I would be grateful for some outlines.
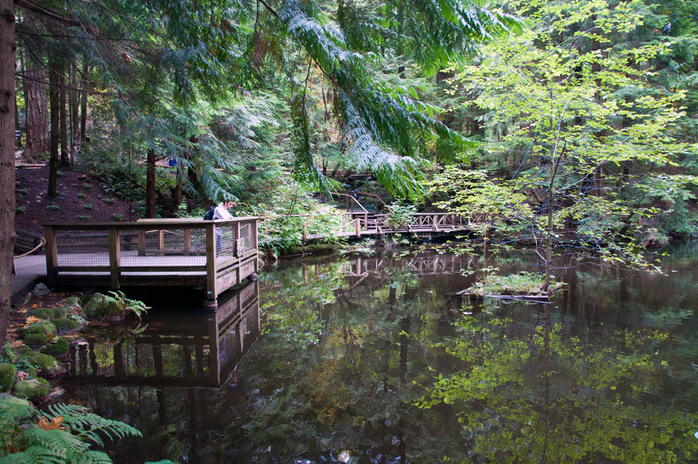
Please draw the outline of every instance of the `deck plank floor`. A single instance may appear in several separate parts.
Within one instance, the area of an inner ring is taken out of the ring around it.
[[[32,290],[35,284],[46,277],[46,262],[45,255],[30,255],[22,258],[16,259],[14,261],[15,274],[11,276],[11,303],[16,304],[23,295]]]

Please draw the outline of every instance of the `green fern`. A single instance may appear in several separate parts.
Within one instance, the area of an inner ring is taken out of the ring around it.
[[[50,406],[48,412],[42,413],[36,410],[29,402],[9,396],[0,397],[0,453],[7,453],[0,457],[0,464],[20,464],[24,463],[43,464],[112,464],[108,455],[102,452],[89,449],[92,444],[103,446],[105,440],[113,441],[117,439],[143,436],[138,430],[124,423],[100,417],[82,406],[61,404]]]
[[[129,311],[133,312],[140,320],[144,313],[145,314],[150,307],[146,306],[144,302],[127,298],[122,291],[109,291],[110,295],[120,303],[123,312]]]

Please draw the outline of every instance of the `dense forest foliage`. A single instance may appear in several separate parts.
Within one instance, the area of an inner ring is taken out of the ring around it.
[[[508,236],[542,239],[558,230],[575,231],[575,241],[623,252],[627,244],[662,245],[672,237],[693,237],[696,223],[691,206],[693,197],[696,61],[694,56],[696,19],[694,2],[508,2],[499,6],[455,1],[444,5],[428,2],[213,2],[208,3],[132,2],[17,4],[17,128],[25,132],[24,158],[50,162],[49,196],[55,193],[57,166],[85,166],[114,191],[135,202],[134,216],[198,215],[207,203],[234,198],[239,214],[289,214],[313,211],[310,193],[350,189],[417,204],[421,208],[446,208],[470,216],[477,227]],[[372,174],[359,183],[345,183],[354,172]]]
[[[235,213],[270,216],[313,213],[325,209],[311,194],[343,190],[380,195],[386,204],[411,204],[422,210],[448,210],[467,217],[476,231],[493,240],[521,240],[539,245],[573,245],[603,253],[607,259],[638,262],[642,248],[698,235],[695,201],[697,73],[696,44],[698,1],[514,1],[492,4],[476,1],[262,1],[208,0],[189,2],[108,0],[88,3],[18,0],[14,1],[16,53],[14,121],[25,160],[50,164],[47,195],[55,195],[58,167],[88,170],[110,190],[133,203],[133,217],[200,216],[211,202],[236,200]]]

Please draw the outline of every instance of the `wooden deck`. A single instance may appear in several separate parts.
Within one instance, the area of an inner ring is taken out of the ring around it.
[[[133,286],[183,286],[204,288],[206,304],[215,308],[217,296],[258,271],[258,256],[257,217],[244,217],[226,221],[205,221],[201,219],[158,219],[142,220],[134,223],[60,224],[45,224],[46,250],[46,272],[48,284],[52,286],[107,286],[113,290]]]

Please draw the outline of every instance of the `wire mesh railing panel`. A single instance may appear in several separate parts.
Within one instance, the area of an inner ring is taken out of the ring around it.
[[[109,240],[107,231],[85,231],[74,230],[56,233],[56,261],[55,265],[69,267],[96,267],[109,265]]]
[[[205,229],[177,228],[170,228],[166,229],[142,230],[119,230],[119,243],[121,255],[121,266],[151,266],[156,267],[161,266],[174,267],[201,266],[205,264],[206,242]]]
[[[241,223],[240,226],[240,237],[238,238],[237,245],[238,257],[245,253],[251,249],[255,246],[252,234],[253,232],[252,224],[248,223]]]
[[[229,225],[216,225],[215,235],[216,239],[216,252],[218,257],[236,257],[236,243],[238,239],[237,232],[237,228],[236,224],[231,224]]]

